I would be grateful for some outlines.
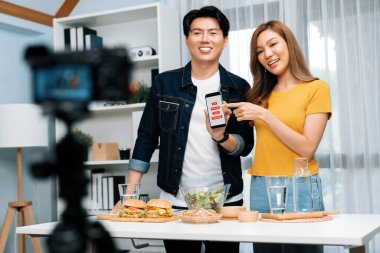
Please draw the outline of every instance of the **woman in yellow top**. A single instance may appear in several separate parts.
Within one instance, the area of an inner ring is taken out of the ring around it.
[[[312,174],[313,210],[324,210],[320,178],[318,174],[318,163],[314,158],[314,154],[320,142],[328,120],[331,115],[331,107],[329,86],[324,82],[311,75],[299,45],[290,29],[281,22],[272,20],[259,26],[254,32],[251,42],[250,68],[254,78],[253,86],[248,95],[248,102],[226,104],[232,109],[238,121],[248,120],[253,122],[256,132],[256,147],[253,165],[248,172],[252,175],[250,195],[250,209],[262,212],[269,212],[269,205],[264,177],[272,175],[285,175],[292,176],[294,169],[294,158],[305,157],[309,159],[309,168]],[[254,244],[254,253],[269,252],[306,252],[310,253],[323,251],[323,247],[310,245]],[[287,206],[287,210],[292,211],[292,187],[289,183]]]

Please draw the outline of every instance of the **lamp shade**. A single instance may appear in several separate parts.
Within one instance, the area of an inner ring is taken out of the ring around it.
[[[32,104],[0,104],[0,148],[23,147],[31,147],[48,146],[48,127],[47,118],[42,115],[42,110],[39,106]]]

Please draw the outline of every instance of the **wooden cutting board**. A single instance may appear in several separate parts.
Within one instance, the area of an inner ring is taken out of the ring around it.
[[[340,213],[337,211],[316,211],[314,212],[301,213],[295,212],[289,212],[281,214],[262,213],[260,217],[266,219],[281,220],[292,220],[307,219],[318,218],[322,218],[329,215],[336,215]]]
[[[111,214],[107,213],[105,214],[100,214],[96,216],[98,218],[96,219],[103,220],[110,220],[112,218],[118,217],[118,214]]]
[[[338,215],[340,211],[333,210],[331,211],[318,211],[306,213],[300,213],[292,212],[281,214],[273,214],[265,213],[261,214],[261,216],[260,221],[269,222],[298,223],[313,222],[328,221],[333,219],[334,218],[328,215]]]
[[[261,218],[267,219],[280,220],[289,220],[302,219],[321,218],[325,216],[322,212],[317,212],[301,213],[293,212],[289,212],[287,213],[279,214],[263,213],[261,214]]]
[[[328,221],[333,219],[333,217],[329,216],[322,216],[324,217],[316,218],[311,218],[299,219],[281,220],[272,219],[264,218],[260,218],[260,221],[266,222],[283,223],[300,223],[317,222]]]
[[[117,217],[112,217],[109,219],[110,221],[119,222],[145,222],[158,223],[169,222],[179,220],[179,216],[173,216],[165,218],[126,218],[115,216]]]

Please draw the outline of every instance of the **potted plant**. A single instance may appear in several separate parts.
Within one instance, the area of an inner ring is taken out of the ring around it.
[[[150,89],[145,82],[135,80],[130,83],[131,99],[130,97],[127,101],[127,104],[136,103],[143,103],[147,101]]]
[[[92,146],[94,142],[94,141],[93,137],[89,134],[84,132],[77,128],[73,130],[73,134],[74,138],[86,145],[88,148],[88,160],[92,160]]]

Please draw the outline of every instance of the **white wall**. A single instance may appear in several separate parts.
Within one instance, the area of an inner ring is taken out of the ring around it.
[[[32,103],[31,88],[30,71],[24,60],[24,50],[28,45],[42,43],[51,47],[53,41],[52,28],[17,18],[2,14],[0,14],[0,104],[17,103]],[[56,220],[56,193],[55,188],[56,184],[54,179],[44,180],[36,180],[30,174],[30,158],[35,154],[39,153],[42,149],[31,149],[23,151],[23,199],[33,201],[33,212],[37,223],[53,221]],[[8,202],[17,200],[16,150],[12,149],[0,149],[0,222],[2,227],[8,205]],[[155,2],[157,0],[111,0],[107,1],[99,0],[81,0],[71,14],[76,15],[148,3]],[[14,225],[7,241],[5,252],[16,252],[17,248]],[[38,10],[38,6],[53,4],[49,1],[38,0],[33,1],[34,9]],[[27,252],[32,252],[32,248],[29,240],[27,238]],[[43,246],[45,249],[45,241],[43,240]]]
[[[52,39],[51,28],[26,21],[6,15],[0,13],[0,104],[13,103],[31,103],[31,92],[30,71],[24,60],[24,51],[27,45],[38,43],[51,43]],[[51,180],[47,180],[43,182],[36,181],[29,173],[29,157],[42,149],[33,149],[23,151],[23,199],[33,201],[33,210],[37,222],[43,222],[52,220],[51,199],[52,185]],[[0,149],[0,213],[1,227],[8,207],[8,202],[17,200],[16,149]],[[15,252],[15,247],[14,225],[9,236],[5,252]]]

